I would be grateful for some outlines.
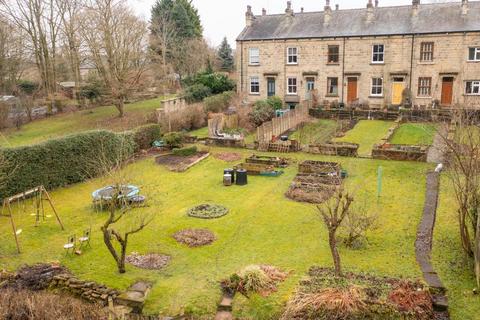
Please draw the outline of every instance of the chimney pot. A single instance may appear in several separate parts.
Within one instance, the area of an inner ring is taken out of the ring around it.
[[[301,7],[301,13],[304,13],[304,9],[305,8]]]
[[[336,4],[335,6],[335,10],[338,11],[339,9],[339,4]]]
[[[265,8],[262,8],[262,15],[265,16],[267,12]]]
[[[375,7],[378,7],[379,3],[379,0],[375,0]]]

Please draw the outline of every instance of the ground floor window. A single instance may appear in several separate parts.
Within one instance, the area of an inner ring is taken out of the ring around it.
[[[327,95],[333,96],[337,96],[338,94],[338,78],[334,77],[331,77],[327,78]]]
[[[466,89],[465,93],[468,95],[480,95],[480,80],[476,80],[474,81],[466,81]]]
[[[381,78],[372,78],[371,91],[371,95],[374,96],[382,96],[383,94],[383,79]]]
[[[432,78],[430,77],[420,77],[418,83],[418,96],[423,97],[430,97],[431,95],[431,88]]]
[[[288,81],[287,86],[288,84],[287,93],[290,94],[297,94],[297,78],[291,77],[289,77],[287,83]]]
[[[258,76],[254,76],[250,77],[250,93],[253,94],[259,94],[260,92],[260,81]]]

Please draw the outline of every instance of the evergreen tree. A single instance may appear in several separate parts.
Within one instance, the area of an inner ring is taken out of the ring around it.
[[[234,60],[231,46],[230,46],[226,37],[225,36],[217,52],[217,56],[220,62],[220,66],[221,70],[228,71],[232,71],[234,66]]]
[[[157,0],[152,9],[152,16],[151,20],[152,24],[152,33],[155,37],[156,31],[163,29],[161,24],[167,23],[175,25],[176,35],[180,41],[185,39],[198,38],[202,37],[203,30],[198,12],[188,0]]]

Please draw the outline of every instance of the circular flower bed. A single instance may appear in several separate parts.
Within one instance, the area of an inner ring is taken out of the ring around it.
[[[220,205],[214,204],[203,204],[190,208],[187,212],[188,216],[205,219],[212,219],[221,217],[227,214],[229,209],[225,207]]]
[[[156,270],[161,269],[167,265],[171,258],[170,256],[157,254],[153,253],[142,255],[136,252],[132,252],[131,254],[126,257],[126,262],[127,262],[139,268],[145,269]]]
[[[173,236],[177,241],[177,242],[185,244],[191,247],[197,247],[207,245],[211,243],[216,239],[214,234],[210,231],[206,229],[187,229],[176,232]]]

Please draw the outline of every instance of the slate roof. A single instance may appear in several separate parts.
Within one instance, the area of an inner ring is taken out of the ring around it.
[[[324,26],[324,12],[296,13],[291,18],[285,14],[264,15],[256,16],[252,26],[244,29],[237,39],[238,41],[257,40],[290,39],[359,36],[370,36],[412,34],[424,34],[454,32],[480,31],[480,1],[468,1],[468,14],[462,15],[460,2],[449,3],[419,4],[417,17],[412,16],[412,6],[374,7],[374,21],[367,24],[367,8],[360,9],[332,10],[332,17],[328,26]]]

